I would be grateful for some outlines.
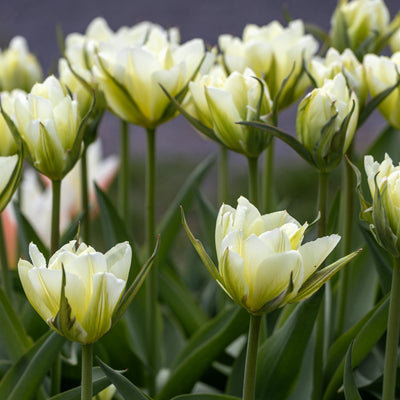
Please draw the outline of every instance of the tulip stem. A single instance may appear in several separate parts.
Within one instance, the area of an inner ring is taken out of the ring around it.
[[[51,234],[51,254],[54,254],[58,250],[59,246],[60,235],[59,228],[60,215],[61,187],[61,180],[52,180],[52,211]]]
[[[321,171],[319,172],[318,189],[318,209],[320,213],[320,218],[318,222],[318,238],[326,235],[327,211],[327,195],[328,173]]]
[[[255,393],[256,371],[258,349],[259,335],[260,330],[261,316],[257,316],[250,314],[250,322],[248,340],[246,359],[244,378],[243,391],[243,400],[253,400]]]
[[[258,208],[258,158],[256,157],[248,157],[249,177],[249,199],[252,204],[256,207]]]
[[[344,212],[343,214],[343,227],[342,229],[343,235],[342,256],[349,255],[351,248],[354,208],[353,193],[354,184],[353,171],[349,163],[345,162],[343,166],[343,175],[344,179],[343,192],[343,198],[342,203]],[[339,273],[338,312],[336,322],[336,338],[343,333],[345,325],[348,291],[350,270],[347,268],[342,268]],[[351,145],[348,150],[349,158],[351,155],[353,146]]]
[[[396,377],[397,359],[397,353],[399,337],[400,309],[400,257],[394,257],[393,264],[393,272],[391,288],[391,292],[388,321],[386,342],[384,371],[383,378],[383,387],[382,400],[394,400],[395,398]]]
[[[90,342],[90,344],[82,345],[82,360],[81,393],[81,400],[92,400],[92,374],[93,352],[93,346]]]
[[[81,184],[82,206],[84,215],[83,216],[83,241],[86,243],[90,243],[90,221],[89,210],[88,187],[88,176],[87,153],[87,146],[85,143],[81,159]]]
[[[148,379],[149,387],[148,387],[151,398],[155,395],[155,379],[157,371],[158,352],[157,339],[157,305],[158,293],[157,270],[154,264],[146,281],[147,314],[148,355],[149,373]],[[149,257],[152,253],[155,242],[155,149],[155,129],[147,129],[147,154],[146,177],[146,236],[147,256]]]
[[[218,168],[218,199],[219,205],[227,201],[228,189],[228,149],[224,145],[220,145],[220,150]]]
[[[129,173],[130,172],[129,165],[129,156],[130,150],[129,139],[129,135],[128,122],[121,120],[120,131],[120,149],[121,159],[119,179],[118,183],[119,195],[119,202],[120,214],[126,225],[129,221]]]
[[[4,229],[2,220],[2,216],[0,213],[0,247],[1,245],[0,251],[1,275],[2,287],[10,302],[12,302],[12,292],[10,284],[9,266],[8,264],[6,246],[4,233]]]
[[[264,213],[268,213],[272,211],[273,180],[274,160],[274,138],[271,138],[271,141],[265,151],[264,158],[264,162],[262,184],[262,189],[263,202],[262,206]]]

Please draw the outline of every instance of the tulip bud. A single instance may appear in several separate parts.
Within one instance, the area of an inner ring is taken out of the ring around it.
[[[367,54],[364,58],[368,87],[373,98],[398,82],[400,78],[400,53],[395,53],[390,58],[385,56],[378,56],[371,54]],[[400,129],[400,115],[399,111],[400,107],[400,97],[399,99],[400,89],[398,85],[378,106],[378,109],[391,126]]]
[[[192,234],[184,220],[185,228],[193,244],[212,275],[231,298],[250,313],[258,315],[272,311],[286,304],[300,301],[312,295],[335,273],[357,253],[353,253],[322,269],[318,268],[335,247],[340,239],[338,235],[327,236],[304,244],[302,243],[308,224],[301,225],[285,211],[280,211],[263,215],[244,197],[239,197],[237,209],[224,205],[220,208],[216,224],[215,241],[218,264],[218,270]]]
[[[27,152],[26,156],[34,168],[53,180],[61,180],[74,165],[80,156],[82,137],[80,133],[81,118],[79,114],[77,101],[70,96],[65,88],[54,76],[50,76],[42,83],[36,84],[28,95],[17,94],[14,101],[14,109],[9,115],[8,125],[12,118],[12,128],[17,130]],[[9,114],[5,111],[4,115]]]
[[[322,87],[315,89],[304,98],[299,105],[296,120],[296,131],[299,141],[308,149],[311,154],[316,167],[322,171],[328,171],[337,166],[343,157],[351,142],[357,126],[358,116],[358,101],[354,91],[350,93],[343,75],[339,74],[332,80],[326,80]]]
[[[219,45],[223,54],[224,62],[230,72],[237,71],[242,73],[248,67],[252,69],[258,77],[264,79],[268,86],[271,96],[274,102],[279,93],[279,100],[277,107],[281,109],[289,105],[300,97],[309,84],[309,80],[303,72],[303,63],[307,63],[316,52],[318,48],[318,43],[311,35],[305,34],[304,24],[299,20],[291,21],[286,29],[276,20],[265,26],[248,25],[244,28],[242,39],[236,38],[230,35],[222,35],[219,39]]]
[[[348,0],[340,0],[331,20],[331,41],[332,46],[341,52],[348,48],[353,50],[360,60],[365,53],[375,53],[380,50],[381,45],[380,41],[383,39],[389,28],[390,18],[389,12],[386,6],[382,0],[353,0],[349,2]]]
[[[26,41],[23,37],[17,36],[12,39],[8,48],[0,54],[0,87],[2,91],[10,91],[16,89],[21,89],[25,91],[30,91],[33,85],[42,79],[42,70],[35,56],[29,52]]]
[[[71,241],[56,252],[50,259],[47,266],[44,256],[32,242],[29,247],[29,251],[32,263],[21,259],[18,264],[18,270],[23,288],[28,299],[34,308],[50,327],[70,340],[85,344],[93,343],[106,334],[112,325],[112,317],[122,295],[128,278],[131,261],[131,247],[127,242],[116,245],[104,255],[83,243],[79,244],[75,241]]]
[[[335,48],[330,48],[327,52],[325,58],[316,57],[310,61],[310,72],[318,87],[322,87],[326,79],[333,79],[337,74],[342,73],[346,80],[348,87],[355,92],[358,98],[360,107],[365,104],[368,93],[368,89],[364,65],[360,63],[354,54],[350,49],[345,49],[341,55]]]
[[[265,149],[269,142],[269,135],[254,128],[235,123],[242,121],[257,121],[271,113],[272,105],[267,86],[260,80],[255,78],[253,71],[246,69],[243,74],[235,71],[227,77],[220,67],[214,67],[209,73],[198,80],[189,84],[189,91],[191,95],[189,106],[189,112],[205,125],[213,130],[216,136],[224,145],[233,150],[249,157],[256,157]]]
[[[400,185],[400,165],[394,166],[391,158],[386,153],[384,161],[380,164],[373,159],[370,155],[365,156],[364,162],[365,170],[372,199],[372,205],[365,204],[361,213],[362,218],[366,220],[370,225],[371,230],[379,244],[395,257],[400,257],[400,244],[398,239],[400,234],[400,193],[399,189]]]

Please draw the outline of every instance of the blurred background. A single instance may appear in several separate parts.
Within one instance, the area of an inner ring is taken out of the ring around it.
[[[275,0],[205,0],[201,1],[173,0],[138,0],[134,1],[126,0],[99,1],[91,0],[70,0],[66,1],[54,0],[18,0],[10,1],[2,0],[0,19],[0,48],[6,47],[13,36],[20,35],[26,37],[31,51],[36,54],[46,74],[55,71],[59,54],[56,36],[56,25],[61,26],[64,35],[74,32],[84,33],[88,24],[97,16],[103,16],[114,31],[123,25],[130,26],[146,19],[167,27],[176,26],[180,29],[182,42],[197,37],[203,38],[209,45],[216,45],[219,34],[228,33],[241,37],[244,26],[249,23],[264,25],[275,19],[285,23],[283,13],[284,7],[293,18],[301,18],[306,22],[316,24],[326,30],[330,29],[330,18],[337,4],[336,0],[288,0],[284,2]],[[181,116],[158,128],[157,147],[158,156],[165,162],[189,162],[195,164],[209,154],[218,151],[216,144],[206,140],[197,133],[193,129]],[[116,118],[108,114],[103,120],[100,130],[106,154],[118,152],[119,140],[119,125]],[[358,146],[363,149],[385,124],[381,116],[376,112],[357,135]],[[142,128],[130,126],[132,157],[141,161],[144,157],[146,145]],[[286,145],[278,143],[277,165],[281,165],[287,162],[288,158],[294,163],[304,165],[303,161]],[[294,134],[296,106],[294,105],[280,116],[280,127],[285,130]],[[232,154],[230,163],[234,170],[245,175],[247,169],[244,157]],[[392,19],[399,10],[399,0],[386,0]]]

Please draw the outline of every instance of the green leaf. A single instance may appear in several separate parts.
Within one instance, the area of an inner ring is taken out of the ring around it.
[[[301,157],[311,165],[315,166],[315,164],[312,156],[305,146],[301,143],[294,137],[272,125],[262,123],[254,122],[248,122],[245,121],[241,122],[237,122],[240,124],[254,127],[266,131],[272,135],[280,139],[287,144]]]
[[[192,294],[180,280],[178,276],[173,272],[171,268],[163,268],[159,270],[159,284],[160,296],[164,303],[169,307],[176,317],[188,337],[192,336],[207,320],[207,317],[195,299]]]
[[[193,386],[210,367],[214,360],[221,354],[227,346],[248,329],[249,320],[249,316],[243,309],[229,307],[222,312],[202,327],[189,341],[173,365],[170,377],[165,385],[161,390],[156,398],[158,400],[169,400],[173,397],[181,393],[190,392]]]
[[[306,348],[312,332],[314,324],[320,305],[322,297],[322,292],[319,292],[308,300],[298,305],[295,310],[289,317],[283,326],[264,342],[259,351],[258,359],[256,387],[256,400],[284,400],[289,396],[295,385],[299,375],[304,354]]]
[[[213,394],[191,394],[187,395],[182,395],[175,397],[170,400],[240,400],[240,398],[227,395]]]
[[[344,391],[346,400],[362,400],[357,388],[353,374],[352,369],[352,363],[351,358],[352,360],[351,354],[352,356],[353,342],[349,348],[347,352],[344,369]]]
[[[92,380],[93,390],[93,395],[97,394],[106,388],[110,385],[109,379],[105,375],[99,367],[95,367],[93,370],[93,376]],[[74,388],[56,395],[48,399],[50,400],[81,400],[81,386],[79,386]]]
[[[200,163],[192,172],[184,183],[164,215],[162,220],[157,228],[157,232],[161,233],[162,240],[160,244],[160,248],[158,254],[158,261],[161,265],[168,254],[177,235],[181,228],[180,207],[181,206],[188,208],[193,201],[196,191],[205,175],[215,161],[215,156],[211,156]]]
[[[2,289],[0,287],[0,340],[3,345],[5,350],[11,361],[16,361],[32,346],[32,342],[25,331],[17,313],[14,310],[10,302]]]
[[[132,383],[120,373],[114,370],[107,365],[99,359],[97,359],[99,363],[101,368],[108,378],[114,384],[118,391],[125,400],[147,400],[152,399],[149,397]]]
[[[49,257],[49,250],[39,237],[38,235],[32,226],[22,212],[18,204],[17,203],[13,203],[15,215],[17,220],[18,228],[18,235],[19,247],[21,252],[21,256],[26,259],[30,258],[28,250],[30,242],[32,242],[36,244],[39,250],[44,256],[47,260]]]
[[[51,368],[65,340],[65,338],[54,332],[48,332],[31,347],[12,367],[3,378],[0,383],[0,398],[10,400],[29,400],[34,396],[47,373]]]
[[[330,348],[328,354],[324,373],[327,386],[324,395],[323,400],[327,400],[334,399],[337,391],[340,387],[343,381],[344,363],[344,357],[350,344],[354,339],[353,356],[352,364],[354,368],[361,362],[386,331],[389,305],[389,297],[386,295],[384,299],[360,321],[338,339]]]

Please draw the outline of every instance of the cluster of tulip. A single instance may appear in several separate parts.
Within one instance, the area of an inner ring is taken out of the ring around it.
[[[183,227],[205,266],[227,295],[250,315],[248,343],[229,370],[245,383],[238,389],[231,384],[229,392],[246,400],[277,399],[295,399],[335,400],[343,379],[346,399],[361,398],[351,370],[360,363],[387,330],[384,369],[376,379],[383,379],[383,389],[370,384],[365,390],[371,398],[395,399],[400,313],[400,165],[395,167],[387,154],[381,165],[369,154],[364,159],[372,203],[364,199],[353,141],[357,130],[377,107],[390,126],[400,130],[400,13],[392,21],[383,0],[340,1],[332,17],[331,32],[320,37],[328,51],[317,56],[319,44],[301,20],[292,20],[286,27],[275,21],[264,26],[246,25],[241,38],[226,34],[219,36],[218,47],[208,50],[200,38],[181,44],[178,30],[146,22],[112,31],[102,17],[91,22],[85,34],[68,34],[58,66],[58,78],[52,75],[43,80],[41,68],[22,37],[14,38],[0,57],[0,208],[2,215],[0,226],[0,312],[9,315],[0,338],[0,356],[4,351],[15,364],[0,372],[0,398],[33,398],[32,390],[36,390],[39,398],[79,398],[88,400],[111,382],[115,386],[100,395],[111,399],[117,389],[123,398],[169,399],[191,389],[229,344],[239,337],[249,318],[223,309],[203,330],[203,311],[177,277],[180,268],[172,269],[169,254],[177,230],[175,221],[179,211],[175,204],[162,228],[167,237],[157,259],[155,176],[156,172],[156,128],[181,113],[197,131],[219,144],[221,155],[219,182],[220,204],[228,199],[227,149],[247,157],[249,169],[249,197],[240,196],[236,210],[223,203],[216,218],[215,243],[217,266],[191,231],[182,212]],[[274,142],[277,138],[285,142],[318,171],[317,238],[302,244],[313,224],[301,224],[286,211],[274,210]],[[357,185],[361,204],[361,218],[369,224],[363,232],[378,261],[386,257],[372,239],[394,259],[392,272],[379,271],[391,281],[391,295],[383,283],[369,310],[344,336],[350,293],[349,270],[341,268],[355,258],[360,251],[354,251],[354,189]],[[48,334],[34,344],[16,311],[24,304],[22,291],[12,278],[18,250],[32,260],[19,259],[18,274],[27,299],[49,327],[68,340],[82,344],[82,385],[75,393],[60,393],[61,348],[64,342]],[[145,128],[147,137],[145,245],[142,254],[132,255],[129,220],[129,123]],[[137,362],[143,367],[145,378],[135,385],[99,360],[104,377],[92,377],[93,347],[120,320],[119,338],[130,330]],[[168,305],[189,335],[187,345],[165,377],[160,369],[160,297],[186,295],[179,304],[170,298]],[[121,157],[101,161],[101,147],[96,135],[104,112],[109,111],[121,120]],[[341,257],[334,251],[340,239],[328,225],[328,178],[341,163],[346,179],[341,192]],[[305,351],[286,353],[301,327],[303,315],[305,328],[299,341],[313,349],[313,378],[302,398],[294,389]],[[103,255],[92,248],[91,219],[98,208],[107,231],[105,243],[115,245]],[[296,137],[279,129],[279,112],[297,102]],[[118,211],[104,193],[120,166]],[[143,256],[146,261],[134,280],[129,278],[131,266]],[[330,288],[310,298],[340,270]],[[351,363],[353,338],[360,342],[355,362]],[[146,319],[138,338],[135,313]],[[51,389],[41,385],[52,364]],[[210,394],[207,399],[236,399],[230,395]],[[185,203],[192,195],[190,186],[178,200]],[[378,55],[389,44],[394,53],[391,57]],[[283,368],[293,382],[280,385]],[[133,300],[148,274],[143,296]],[[194,175],[191,186],[197,186],[204,169]],[[325,261],[333,251],[337,260],[326,266]],[[37,370],[29,385],[26,371]],[[325,322],[335,320],[331,335]],[[201,395],[193,394],[179,398],[202,399]],[[268,336],[266,321],[276,330]],[[262,171],[258,166],[261,155],[265,162]],[[45,359],[33,356],[46,350]],[[315,340],[309,340],[315,323]],[[23,169],[24,158],[32,167]],[[134,300],[139,313],[130,306]],[[16,245],[17,230],[21,246]]]

